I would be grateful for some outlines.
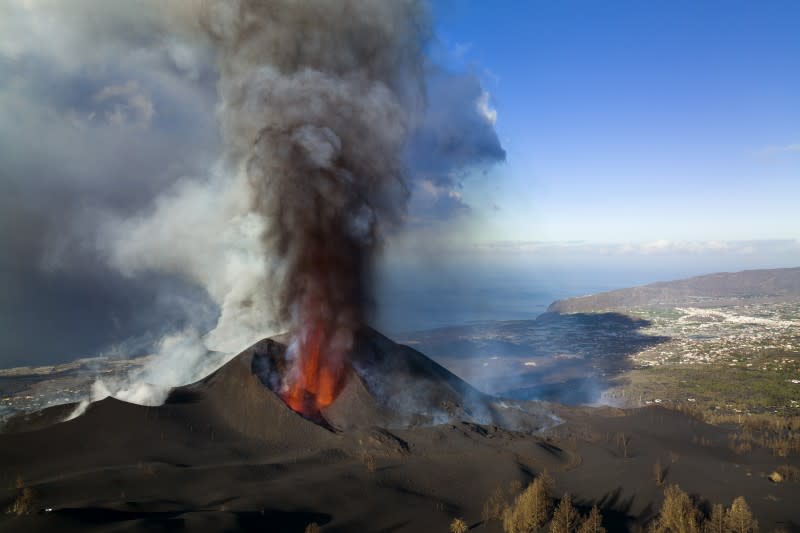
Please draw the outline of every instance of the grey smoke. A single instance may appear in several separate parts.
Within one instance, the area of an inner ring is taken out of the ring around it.
[[[304,353],[302,346],[309,335],[320,335],[324,366],[338,372],[344,365],[356,331],[364,324],[371,295],[371,269],[383,234],[401,221],[408,199],[407,173],[402,158],[410,133],[422,114],[424,99],[423,49],[428,33],[427,13],[418,0],[383,2],[359,0],[321,0],[301,3],[285,0],[268,2],[242,0],[235,3],[210,3],[201,15],[200,26],[206,29],[218,52],[220,119],[228,162],[234,171],[246,174],[251,190],[251,209],[266,222],[261,237],[269,263],[269,289],[277,321],[291,331],[294,339],[288,353]],[[302,379],[299,372],[289,379]]]
[[[178,364],[200,370],[181,374],[181,381],[197,377],[210,350],[230,354],[292,322],[293,303],[308,285],[308,266],[320,249],[339,283],[324,281],[321,288],[345,331],[368,317],[370,264],[386,233],[396,230],[410,215],[421,220],[445,218],[466,207],[458,194],[467,169],[503,160],[487,95],[474,75],[452,74],[430,62],[423,51],[430,33],[423,2],[324,1],[302,2],[209,1],[108,3],[97,0],[24,2],[11,0],[0,5],[0,178],[9,194],[0,196],[1,287],[0,310],[24,336],[3,335],[2,361],[36,357],[51,360],[89,355],[120,345],[138,345],[137,352],[163,352],[162,336],[185,331],[200,340],[195,364],[182,357]],[[22,300],[31,309],[23,315],[17,311]]]

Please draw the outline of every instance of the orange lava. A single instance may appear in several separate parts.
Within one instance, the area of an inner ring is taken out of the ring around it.
[[[295,374],[283,396],[285,403],[293,410],[308,417],[313,417],[319,415],[321,410],[332,404],[340,391],[344,372],[343,355],[330,345],[330,339],[325,328],[317,324],[303,335],[299,336],[297,348]]]

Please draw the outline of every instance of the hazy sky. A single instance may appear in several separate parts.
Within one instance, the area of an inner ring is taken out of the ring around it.
[[[437,3],[441,52],[452,64],[478,72],[497,112],[496,128],[507,154],[507,163],[493,171],[499,179],[467,186],[465,198],[488,211],[487,193],[496,207],[479,233],[487,240],[623,242],[683,241],[731,241],[800,238],[800,74],[800,4],[792,1],[556,2],[494,2],[490,4],[455,0]]]

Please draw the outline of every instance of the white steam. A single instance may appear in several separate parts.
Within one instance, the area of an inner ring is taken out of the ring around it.
[[[157,343],[157,349],[144,367],[126,376],[98,379],[92,389],[91,398],[81,403],[70,418],[81,415],[90,402],[110,396],[140,405],[160,405],[166,398],[171,388],[197,381],[220,366],[245,347],[264,337],[277,332],[267,290],[267,265],[260,237],[264,227],[263,218],[249,210],[249,187],[244,175],[230,176],[219,170],[206,179],[183,180],[156,200],[153,210],[141,216],[129,219],[110,218],[101,233],[99,245],[109,263],[125,275],[134,276],[147,271],[157,271],[176,275],[202,286],[221,311],[213,330],[203,334],[192,328],[168,334]]]
[[[165,336],[158,344],[157,351],[144,366],[127,376],[114,376],[107,378],[98,378],[92,386],[90,398],[83,400],[66,419],[71,419],[83,414],[91,402],[98,401],[111,396],[121,400],[142,405],[161,405],[167,397],[171,389],[178,384],[190,383],[198,380],[215,370],[229,358],[227,354],[219,352],[209,352],[203,339],[197,331],[189,329],[175,334]]]
[[[108,261],[122,273],[133,276],[146,271],[155,271],[175,274],[204,287],[221,312],[217,325],[204,339],[209,350],[226,352],[237,351],[267,334],[274,333],[266,285],[266,261],[260,238],[265,222],[259,215],[249,210],[250,192],[246,179],[241,175],[230,177],[219,171],[209,179],[180,181],[173,189],[158,198],[152,211],[138,218],[110,221],[108,228],[102,233],[101,247],[107,252]]]

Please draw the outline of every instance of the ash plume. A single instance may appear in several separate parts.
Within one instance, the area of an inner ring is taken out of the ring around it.
[[[289,352],[300,358],[309,350],[316,351],[313,374],[326,365],[334,375],[339,375],[371,298],[369,282],[371,265],[384,231],[401,221],[409,198],[402,155],[424,102],[423,49],[428,32],[427,13],[417,0],[383,2],[364,0],[270,1],[246,1],[208,4],[199,21],[218,49],[220,118],[228,163],[246,175],[252,191],[252,209],[267,222],[261,238],[270,260],[274,307],[278,321],[288,324],[295,340]],[[315,377],[301,371],[290,379],[306,379],[302,386],[316,394]]]
[[[145,372],[106,382],[94,398],[108,393],[140,403],[159,404],[169,387],[196,381],[251,343],[294,326],[296,341],[304,340],[297,324],[323,323],[328,360],[343,363],[352,330],[371,316],[373,260],[387,234],[403,222],[426,243],[434,225],[470,212],[459,191],[474,167],[501,162],[505,156],[494,129],[494,113],[477,75],[449,70],[435,61],[425,1],[224,1],[212,0],[109,2],[101,0],[11,0],[0,5],[0,157],[6,164],[0,181],[11,194],[0,197],[0,248],[0,285],[12,290],[0,296],[0,331],[0,363],[56,362],[94,355],[122,357],[156,354]],[[150,391],[154,383],[160,390],[146,397],[124,391]]]

